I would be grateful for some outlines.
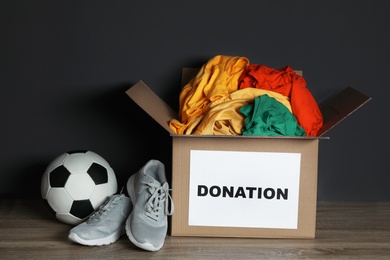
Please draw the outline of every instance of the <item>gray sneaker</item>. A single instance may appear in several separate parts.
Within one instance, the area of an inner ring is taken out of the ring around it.
[[[130,177],[127,183],[127,190],[134,206],[133,210],[126,222],[126,232],[131,242],[138,247],[148,251],[157,251],[161,249],[164,243],[167,232],[168,221],[167,216],[173,214],[174,206],[169,191],[169,186],[166,179],[164,166],[159,160],[150,160],[144,167]]]
[[[114,242],[119,239],[120,236],[125,234],[124,229],[126,219],[129,215],[132,209],[132,205],[130,199],[123,194],[117,194],[109,197],[107,201],[84,222],[71,229],[68,236],[69,240],[83,245],[96,246],[107,245]]]

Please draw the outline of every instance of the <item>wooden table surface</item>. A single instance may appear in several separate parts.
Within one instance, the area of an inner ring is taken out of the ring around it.
[[[317,259],[390,259],[390,202],[355,203],[329,202],[319,202],[317,210],[317,227],[315,239],[263,239],[229,238],[177,237],[167,236],[164,247],[159,252],[149,252],[136,248],[125,235],[111,245],[96,247],[83,246],[70,242],[67,237],[71,226],[62,223],[55,219],[47,205],[43,200],[0,199],[0,259],[144,259],[224,259]]]

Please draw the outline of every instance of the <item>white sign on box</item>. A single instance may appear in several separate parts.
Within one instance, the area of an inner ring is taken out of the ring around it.
[[[299,186],[301,153],[249,152],[221,151],[191,150],[190,161],[189,226],[198,226],[238,227],[259,228],[274,228],[297,229],[298,217]]]

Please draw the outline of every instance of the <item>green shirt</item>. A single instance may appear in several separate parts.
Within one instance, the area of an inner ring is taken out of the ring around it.
[[[254,103],[249,104],[242,107],[238,110],[245,116],[244,125],[242,129],[242,134],[248,136],[306,136],[306,133],[302,127],[298,124],[295,116],[281,103],[265,94],[254,99]]]

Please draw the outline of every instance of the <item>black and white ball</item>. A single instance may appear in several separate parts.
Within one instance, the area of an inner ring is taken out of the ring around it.
[[[42,177],[41,186],[41,194],[43,199],[45,199],[56,214],[57,219],[67,224],[76,225],[83,221],[106,201],[108,197],[117,192],[117,180],[114,172],[106,160],[97,154],[91,151],[76,151],[74,152],[68,152],[61,155],[52,161],[47,167]]]

